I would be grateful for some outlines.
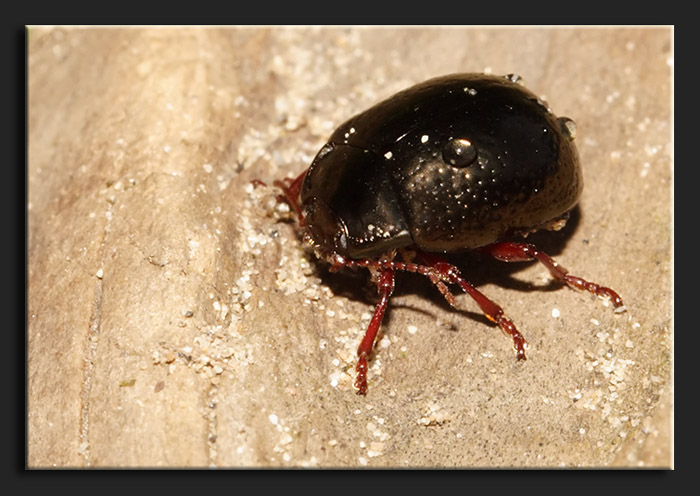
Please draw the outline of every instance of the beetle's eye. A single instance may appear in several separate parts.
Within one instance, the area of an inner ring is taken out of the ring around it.
[[[452,166],[460,168],[466,167],[472,164],[477,159],[477,148],[469,140],[463,139],[452,139],[443,148],[442,154],[444,162]]]

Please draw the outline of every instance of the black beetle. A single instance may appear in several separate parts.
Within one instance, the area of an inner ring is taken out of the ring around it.
[[[571,119],[555,117],[546,104],[520,84],[520,77],[512,75],[502,77],[480,74],[456,74],[432,79],[407,89],[349,119],[337,129],[316,156],[309,168],[296,178],[275,182],[296,212],[307,241],[313,246],[318,256],[331,264],[331,271],[346,267],[366,267],[381,296],[359,349],[355,386],[360,394],[366,394],[368,359],[394,287],[394,271],[411,271],[427,276],[452,306],[456,300],[446,284],[457,284],[476,301],[486,316],[512,338],[518,359],[525,359],[526,341],[502,309],[467,282],[456,268],[437,254],[479,249],[502,261],[540,260],[555,278],[573,288],[609,298],[617,311],[625,311],[621,297],[611,289],[575,277],[530,243],[503,241],[513,235],[525,235],[539,229],[561,229],[579,198],[583,184],[578,154],[574,145],[575,125]]]

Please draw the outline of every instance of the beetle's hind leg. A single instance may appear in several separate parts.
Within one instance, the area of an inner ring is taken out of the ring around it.
[[[547,254],[539,250],[532,244],[528,243],[506,242],[502,242],[484,247],[482,250],[489,254],[498,260],[508,262],[537,260],[544,265],[555,279],[566,284],[573,289],[590,292],[596,296],[603,298],[609,298],[614,307],[616,312],[624,312],[625,308],[622,299],[615,291],[611,289],[569,274],[567,270],[556,262]]]

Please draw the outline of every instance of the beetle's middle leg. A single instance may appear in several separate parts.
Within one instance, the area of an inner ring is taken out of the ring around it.
[[[394,270],[400,270],[418,273],[428,277],[452,307],[455,303],[455,298],[444,283],[457,284],[477,303],[486,317],[499,326],[504,333],[513,339],[513,344],[518,360],[526,360],[525,349],[527,345],[526,341],[515,325],[504,313],[502,308],[479,291],[460,275],[458,268],[434,254],[418,251],[416,253],[419,263],[389,261],[383,262],[382,266],[390,267]]]

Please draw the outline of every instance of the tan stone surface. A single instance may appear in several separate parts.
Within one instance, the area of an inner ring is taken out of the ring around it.
[[[31,28],[29,35],[28,463],[30,467],[215,466],[429,466],[668,466],[672,465],[671,158],[672,31],[667,28],[540,29],[394,28],[81,29]],[[565,230],[531,238],[575,274],[614,288],[623,296],[629,312],[618,316],[602,302],[551,283],[545,268],[537,264],[505,264],[468,256],[460,262],[464,274],[505,309],[529,341],[528,361],[517,364],[509,340],[483,318],[472,301],[460,294],[455,312],[418,276],[401,274],[371,367],[369,395],[360,398],[351,388],[354,353],[373,308],[374,292],[364,273],[330,273],[303,250],[293,223],[283,221],[271,188],[251,189],[249,180],[297,175],[306,167],[335,126],[358,111],[409,85],[443,73],[487,71],[517,74],[559,114],[575,119],[586,183],[579,210]]]

